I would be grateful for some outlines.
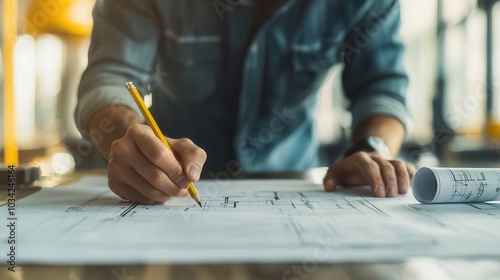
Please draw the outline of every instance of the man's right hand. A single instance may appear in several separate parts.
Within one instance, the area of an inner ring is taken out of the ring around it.
[[[122,198],[142,203],[149,204],[156,202],[165,202],[174,197],[188,195],[187,189],[190,182],[199,181],[200,174],[206,159],[206,152],[187,138],[177,139],[166,138],[174,153],[168,150],[164,145],[161,140],[157,138],[149,126],[141,124],[134,124],[127,129],[125,136],[113,142],[111,146],[110,156],[108,164],[108,183],[111,190]]]

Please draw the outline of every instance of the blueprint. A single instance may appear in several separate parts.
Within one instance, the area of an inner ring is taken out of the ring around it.
[[[86,177],[80,181],[67,186],[44,189],[17,202],[16,210],[17,224],[17,263],[68,264],[154,263],[304,262],[311,263],[356,261],[369,262],[391,261],[420,256],[444,257],[449,256],[500,256],[500,203],[440,204],[419,204],[411,194],[392,198],[374,198],[368,187],[342,188],[337,192],[325,193],[322,186],[306,180],[218,180],[197,182],[196,186],[203,203],[201,208],[189,197],[175,198],[164,204],[144,205],[120,199],[107,188],[107,177]],[[0,233],[0,252],[7,252],[7,234],[3,229]],[[8,221],[7,209],[4,205],[0,210],[1,221]]]
[[[458,168],[432,168],[422,167],[414,174],[413,193],[418,201],[424,203],[449,203],[472,202],[483,202],[487,201],[500,200],[500,169]]]

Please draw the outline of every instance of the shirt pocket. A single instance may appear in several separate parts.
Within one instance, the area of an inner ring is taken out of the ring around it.
[[[163,68],[169,75],[167,85],[171,92],[178,101],[199,101],[204,99],[214,93],[222,71],[221,67],[224,57],[223,53],[222,40],[220,35],[194,35],[180,36],[167,32],[165,35],[165,56]]]
[[[319,41],[307,43],[295,44],[291,44],[291,55],[293,70],[296,72],[311,72],[316,73],[325,71],[341,60],[340,43],[333,39],[331,39],[324,42]]]
[[[313,97],[323,82],[328,70],[334,65],[340,61],[340,57],[339,44],[325,44],[319,40],[310,43],[302,44],[291,44],[290,54],[291,64],[289,71],[288,82],[284,91],[283,102],[289,107],[298,106]]]

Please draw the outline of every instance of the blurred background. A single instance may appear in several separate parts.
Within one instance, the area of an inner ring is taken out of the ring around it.
[[[402,25],[401,34],[406,46],[405,65],[409,75],[408,104],[414,119],[413,130],[408,136],[401,157],[420,166],[457,165],[500,166],[500,0],[402,0]],[[87,52],[92,23],[91,12],[95,0],[19,0],[19,33],[15,48],[15,73],[18,132],[21,163],[36,162],[41,165],[43,173],[65,173],[77,169],[92,169],[105,167],[104,162],[90,143],[82,139],[74,124],[73,113],[76,103],[76,93],[80,76],[87,63]],[[348,144],[351,117],[345,110],[345,104],[339,79],[342,65],[332,68],[320,92],[320,100],[317,112],[317,130],[322,142],[322,159],[325,166],[330,164],[342,154]],[[0,64],[0,102],[3,102],[3,63]],[[3,123],[3,103],[1,103],[0,123]],[[0,149],[3,154],[3,135],[0,135]]]

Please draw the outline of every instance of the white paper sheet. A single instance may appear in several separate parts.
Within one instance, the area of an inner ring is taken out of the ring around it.
[[[196,207],[191,198],[176,198],[164,205],[142,205],[121,200],[108,190],[106,177],[89,177],[73,185],[43,190],[18,202],[16,207],[17,227],[17,263],[96,264],[141,263],[289,262],[310,263],[356,261],[388,261],[417,256],[500,256],[500,204],[492,203],[469,204],[421,205],[409,195],[390,199],[373,198],[368,188],[360,188],[325,194],[322,186],[303,180],[282,180],[204,181],[196,184],[203,202],[203,209]],[[8,244],[6,230],[0,232],[0,252],[5,259]],[[0,220],[7,222],[7,207],[0,207]]]
[[[413,193],[416,199],[422,203],[449,203],[472,202],[482,202],[487,201],[500,200],[500,169],[487,168],[483,169],[475,168],[434,168],[422,167],[415,173],[413,183]]]

